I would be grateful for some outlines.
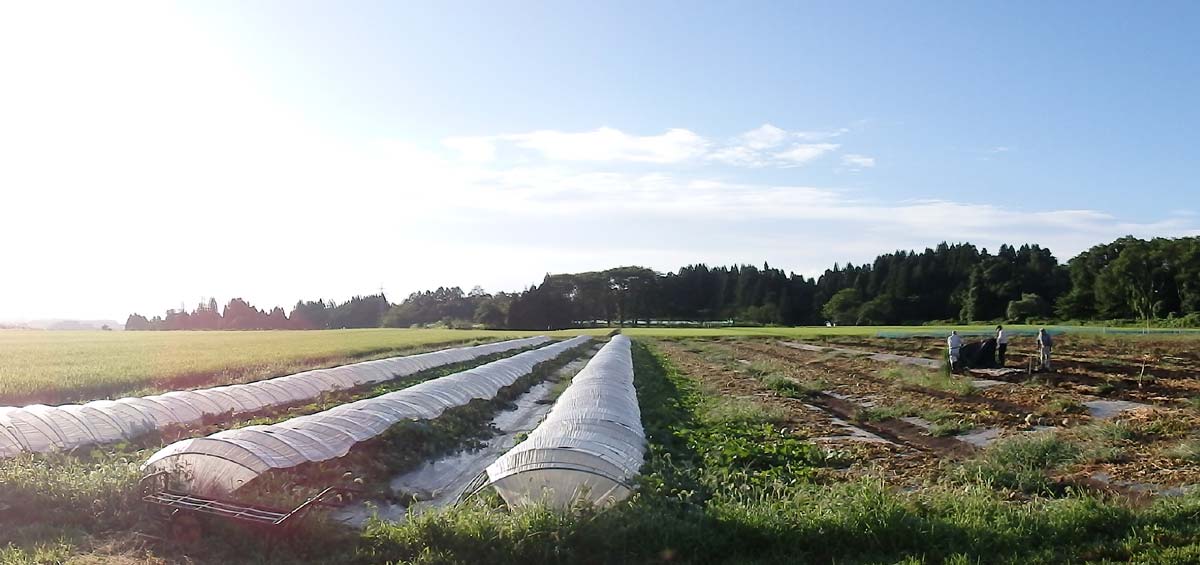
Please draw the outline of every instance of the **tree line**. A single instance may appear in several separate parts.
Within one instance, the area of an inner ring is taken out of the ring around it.
[[[994,253],[967,243],[939,245],[921,252],[901,251],[880,255],[872,263],[835,265],[814,279],[765,265],[690,265],[666,274],[635,265],[585,273],[547,274],[541,282],[519,292],[489,293],[477,286],[467,293],[457,286],[413,293],[399,304],[390,305],[382,295],[352,298],[348,303],[301,302],[286,316],[280,307],[265,313],[236,298],[218,316],[215,300],[191,313],[168,312],[167,318],[131,316],[127,329],[310,329],[354,327],[470,326],[540,330],[589,325],[633,325],[653,323],[714,323],[748,325],[897,325],[936,322],[1080,320],[1161,321],[1176,325],[1200,326],[1200,237],[1142,240],[1130,236],[1091,248],[1063,264],[1041,245],[1002,246]]]
[[[383,294],[364,296],[356,296],[343,303],[322,300],[297,302],[289,314],[277,306],[269,312],[256,308],[241,298],[231,299],[221,312],[214,298],[203,302],[190,312],[186,310],[168,310],[165,316],[155,316],[149,319],[137,313],[131,314],[127,319],[125,327],[126,331],[153,330],[277,330],[284,329],[299,330],[379,327],[381,318],[391,306]]]

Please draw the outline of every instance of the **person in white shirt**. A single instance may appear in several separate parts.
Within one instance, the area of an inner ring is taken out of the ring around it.
[[[951,371],[957,370],[960,351],[962,346],[962,340],[955,329],[949,337],[947,341],[949,354],[949,358],[951,367]]]
[[[1008,343],[1008,337],[1002,326],[998,325],[996,329],[997,331],[996,339],[997,345],[997,357],[999,365],[1002,369],[1005,365],[1006,352]]]
[[[1040,362],[1042,370],[1051,371],[1051,356],[1053,345],[1053,340],[1043,327],[1037,335],[1037,342],[1040,352]]]

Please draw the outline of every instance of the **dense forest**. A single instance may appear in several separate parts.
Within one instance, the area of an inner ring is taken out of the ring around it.
[[[149,319],[136,313],[129,316],[125,326],[125,330],[219,330],[318,329],[378,327],[383,316],[391,307],[383,294],[354,298],[341,304],[321,300],[296,303],[289,315],[280,307],[276,307],[269,312],[257,309],[241,298],[232,299],[220,312],[215,298],[201,304],[192,313],[185,310],[168,310],[165,317],[159,316]]]
[[[763,265],[706,266],[690,265],[668,274],[634,266],[582,273],[546,275],[542,282],[520,292],[491,294],[478,287],[467,293],[457,286],[413,293],[399,304],[391,305],[382,294],[355,298],[342,304],[323,301],[297,303],[288,315],[278,307],[267,313],[235,298],[219,314],[215,299],[191,312],[170,310],[165,318],[131,315],[125,329],[300,329],[427,326],[436,325],[540,330],[585,325],[630,325],[671,322],[776,325],[845,325],[918,324],[932,322],[1079,320],[1158,321],[1174,325],[1200,326],[1200,237],[1144,240],[1127,237],[1086,250],[1063,266],[1048,249],[1035,245],[1001,246],[994,254],[970,244],[942,244],[922,252],[900,251],[879,256],[870,264],[834,266],[815,279]]]

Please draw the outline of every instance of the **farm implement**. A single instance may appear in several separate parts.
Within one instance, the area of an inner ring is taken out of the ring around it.
[[[141,497],[152,514],[162,522],[164,534],[162,539],[185,544],[198,542],[203,530],[203,520],[214,519],[259,530],[266,534],[269,547],[294,532],[295,528],[317,507],[337,508],[345,505],[363,491],[355,488],[330,486],[291,509],[285,509],[243,502],[227,498],[201,495],[171,488],[169,472],[159,471],[147,475],[141,479],[139,486]]]

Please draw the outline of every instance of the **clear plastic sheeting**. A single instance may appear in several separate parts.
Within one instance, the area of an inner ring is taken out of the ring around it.
[[[487,468],[488,481],[511,507],[541,503],[564,509],[580,499],[599,506],[611,504],[626,498],[633,492],[629,481],[638,474],[644,458],[645,438],[633,380],[633,370],[629,338],[618,335],[599,351],[571,382],[542,423],[523,441]]]
[[[183,440],[170,445],[151,456],[143,466],[145,472],[165,471],[171,474],[173,485],[195,493],[229,494],[270,469],[288,469],[305,463],[324,461],[344,456],[357,443],[377,437],[399,422],[437,418],[447,409],[465,405],[475,399],[492,399],[503,388],[513,385],[518,379],[531,373],[534,367],[590,340],[589,336],[580,336],[390,393],[346,404],[318,413],[294,418],[277,424],[254,426],[220,432],[209,437]],[[380,378],[381,373],[373,372],[371,378]],[[383,370],[394,370],[383,364]]]
[[[0,427],[0,457],[11,457],[21,453],[25,450],[22,442],[5,427]]]
[[[170,392],[159,395],[95,401],[80,405],[50,406],[0,407],[0,458],[13,456],[22,452],[48,452],[123,441],[173,425],[191,425],[213,416],[245,413],[312,400],[327,392],[380,382],[413,374],[431,368],[468,361],[485,356],[546,343],[550,338],[540,336],[467,347],[460,347],[408,356],[357,363],[334,368],[311,371],[249,383],[195,390]],[[363,420],[367,429],[375,429],[380,424]]]

